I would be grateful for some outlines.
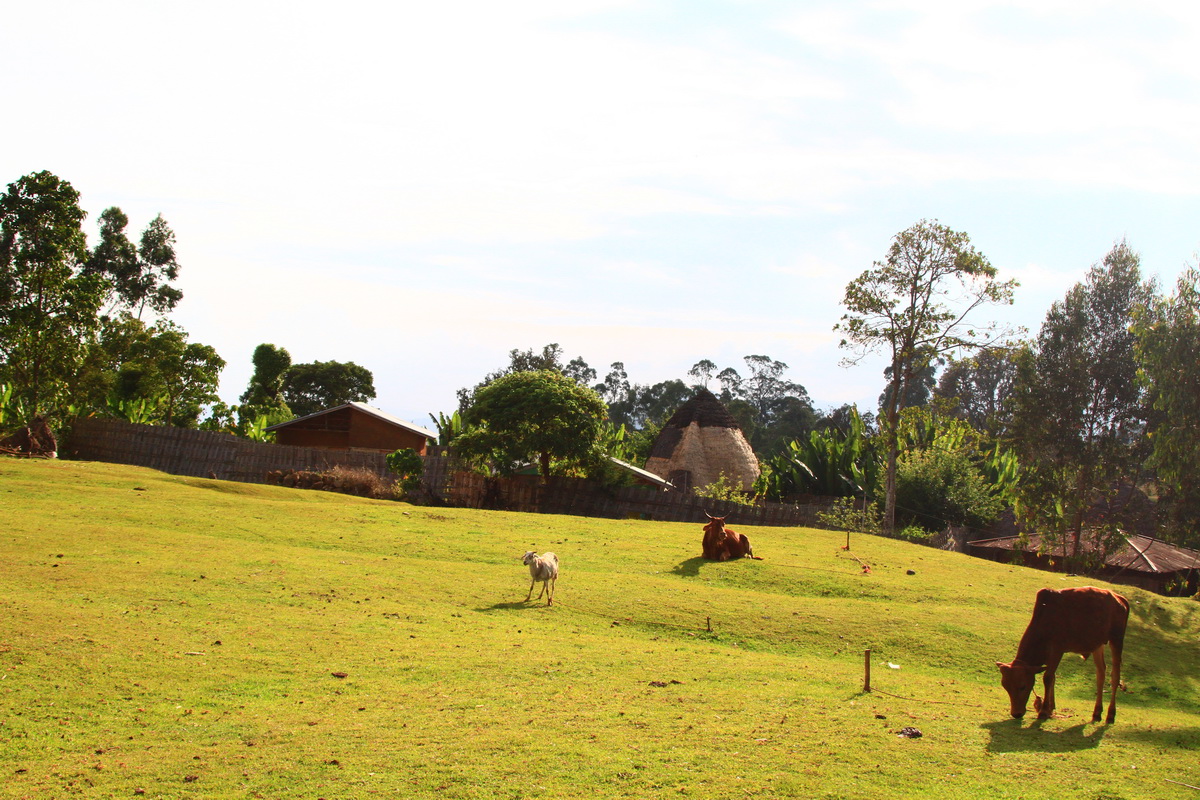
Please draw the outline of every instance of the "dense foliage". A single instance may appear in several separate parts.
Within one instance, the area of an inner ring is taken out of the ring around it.
[[[1085,529],[1096,523],[1088,518],[1096,505],[1108,505],[1126,487],[1141,484],[1148,450],[1145,432],[1146,410],[1144,391],[1135,379],[1138,365],[1131,320],[1138,309],[1145,308],[1154,295],[1154,286],[1141,278],[1139,257],[1122,241],[1049,311],[1036,340],[1019,356],[1017,381],[1012,400],[1013,420],[1009,437],[1024,468],[1017,511],[1024,524],[1052,541],[1069,540],[1068,556],[1078,557]]]
[[[560,467],[584,467],[602,458],[599,446],[605,428],[606,410],[604,403],[595,392],[555,370],[538,370],[506,374],[476,392],[472,404],[462,416],[466,429],[454,442],[460,456],[480,460],[502,474],[510,474],[530,464],[536,464],[542,476],[549,477],[553,463]]]
[[[968,319],[980,306],[1011,303],[1016,281],[997,281],[997,270],[971,245],[968,236],[933,221],[924,220],[895,236],[885,261],[876,263],[847,286],[843,303],[847,310],[835,329],[843,332],[842,346],[853,353],[847,363],[855,363],[868,353],[882,350],[888,360],[888,382],[881,417],[886,463],[884,522],[889,531],[895,524],[896,464],[899,453],[897,437],[900,414],[913,387],[923,379],[932,382],[931,365],[945,354],[987,346],[1006,335],[996,323],[970,324]]]
[[[183,293],[170,284],[179,275],[174,234],[160,214],[154,218],[135,246],[124,234],[129,218],[117,207],[106,209],[100,216],[100,239],[94,250],[87,247],[78,192],[67,182],[44,170],[17,179],[0,198],[0,381],[9,386],[9,409],[19,409],[23,420],[38,414],[60,420],[79,413],[116,413],[139,421],[194,426],[205,407],[216,399],[215,389],[224,361],[208,346],[188,341],[186,332],[163,317],[179,302]],[[149,325],[140,318],[147,309],[159,316]]]
[[[1139,377],[1145,390],[1149,428],[1147,435],[1152,450],[1148,465],[1156,471],[1166,533],[1172,538],[1200,548],[1200,442],[1200,269],[1193,267],[1179,277],[1174,295],[1152,301],[1142,311],[1134,328]]]
[[[282,385],[282,397],[295,416],[305,416],[322,410],[351,402],[366,402],[376,397],[372,373],[367,369],[352,362],[325,361],[291,365],[284,374]]]
[[[974,319],[986,305],[1011,303],[1015,282],[998,280],[997,271],[962,233],[925,219],[895,236],[885,258],[846,286],[840,330],[850,365],[870,351],[887,354],[878,414],[848,406],[819,412],[784,362],[763,354],[746,355],[737,368],[700,358],[685,375],[647,384],[633,383],[619,360],[602,377],[579,356],[568,360],[559,344],[510,352],[508,364],[460,392],[457,412],[434,417],[442,444],[455,443],[495,470],[508,471],[525,462],[600,475],[611,469],[598,453],[641,465],[665,421],[698,390],[711,386],[745,433],[765,469],[756,489],[767,498],[785,500],[810,493],[883,501],[885,525],[983,525],[1000,503],[1012,507],[1025,528],[1078,553],[1084,539],[1127,524],[1109,513],[1117,499],[1137,490],[1157,501],[1159,532],[1176,541],[1200,546],[1200,304],[1200,270],[1186,270],[1169,298],[1141,276],[1140,257],[1122,241],[1050,310],[1037,336],[1022,342],[994,322]],[[78,414],[108,413],[139,422],[212,428],[266,440],[270,424],[376,395],[371,371],[351,362],[293,363],[287,349],[264,343],[254,351],[254,374],[238,406],[225,406],[215,394],[223,359],[168,318],[181,299],[175,234],[160,214],[132,239],[129,218],[116,206],[100,212],[96,244],[88,246],[79,194],[69,183],[44,170],[19,178],[0,197],[0,422],[10,429],[40,414],[62,421]]]

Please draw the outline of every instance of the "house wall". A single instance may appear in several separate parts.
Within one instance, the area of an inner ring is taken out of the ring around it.
[[[371,415],[353,408],[344,408],[276,429],[276,441],[283,445],[320,448],[362,450],[390,453],[398,449],[412,449],[421,455],[425,455],[427,440],[423,435],[397,427]]]

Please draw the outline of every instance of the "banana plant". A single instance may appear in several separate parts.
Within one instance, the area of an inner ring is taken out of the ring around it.
[[[455,410],[449,417],[440,411],[435,417],[431,412],[429,416],[434,423],[438,433],[438,446],[450,446],[455,439],[467,430],[459,411]]]
[[[107,399],[108,412],[114,416],[134,424],[141,424],[150,425],[155,423],[159,406],[159,401],[150,401],[146,398],[126,399],[120,399],[110,395]]]
[[[874,496],[879,485],[880,465],[860,416],[855,412],[851,417],[849,430],[844,432],[832,429],[812,432],[808,438],[789,442],[782,453],[767,462],[768,471],[766,490],[769,497],[779,498],[802,493],[830,496]]]
[[[13,387],[8,384],[0,384],[0,427],[6,427],[11,424],[24,419],[23,410],[20,406],[19,401],[15,401],[13,397]]]
[[[251,420],[246,420],[243,434],[245,438],[257,442],[275,442],[275,432],[265,430],[271,424],[271,420],[267,414],[259,414]]]

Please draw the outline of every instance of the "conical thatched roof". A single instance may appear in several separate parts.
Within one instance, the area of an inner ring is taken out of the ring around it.
[[[664,426],[653,447],[645,469],[664,478],[680,488],[702,487],[717,481],[721,475],[748,491],[760,473],[758,461],[735,419],[711,392],[703,389],[680,407]]]

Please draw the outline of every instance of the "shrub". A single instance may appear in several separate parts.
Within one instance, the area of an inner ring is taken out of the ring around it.
[[[896,490],[897,522],[907,526],[918,526],[927,530],[943,530],[949,525],[963,525],[974,528],[984,528],[1000,515],[1002,503],[966,452],[936,448],[904,453],[897,465]]]
[[[386,460],[389,470],[398,476],[398,486],[400,493],[406,495],[420,488],[422,483],[424,468],[424,462],[421,456],[414,450],[410,448],[396,450],[387,456]]]
[[[740,505],[753,505],[753,499],[722,472],[716,481],[702,487],[695,487],[693,490],[696,496],[711,499],[730,502]]]
[[[918,544],[928,544],[934,534],[917,525],[908,525],[898,530],[895,534],[894,538],[905,541]]]
[[[876,504],[866,504],[864,508],[857,508],[855,499],[849,497],[837,498],[830,508],[817,514],[817,519],[823,525],[834,530],[842,530],[877,535],[881,535],[883,529],[881,512]]]

